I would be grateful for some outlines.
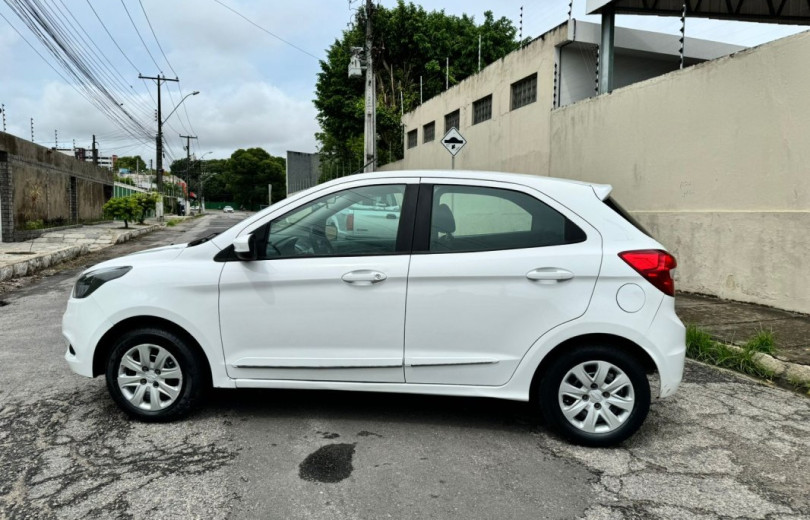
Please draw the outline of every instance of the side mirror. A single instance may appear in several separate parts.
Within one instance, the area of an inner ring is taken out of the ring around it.
[[[255,245],[255,235],[251,234],[252,235],[239,236],[233,241],[234,252],[238,259],[244,261],[250,261],[257,260],[258,257]]]

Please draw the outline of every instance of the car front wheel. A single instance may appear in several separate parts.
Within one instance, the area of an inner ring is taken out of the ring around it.
[[[610,446],[624,441],[639,429],[649,410],[650,390],[645,371],[639,362],[629,354],[614,347],[602,346],[586,346],[568,351],[552,362],[541,380],[539,399],[545,419],[563,435],[576,443],[588,446]]]
[[[161,329],[139,329],[123,334],[112,349],[107,363],[106,378],[108,389],[115,402],[129,415],[140,420],[152,422],[173,420],[187,414],[201,397],[206,380],[200,363],[195,353],[184,340],[172,333]]]

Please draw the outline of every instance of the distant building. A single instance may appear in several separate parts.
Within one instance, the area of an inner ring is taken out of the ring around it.
[[[318,153],[307,153],[287,151],[287,156],[286,165],[287,195],[289,195],[316,185],[321,174],[320,157]]]
[[[92,151],[84,148],[56,148],[55,150],[65,155],[73,157],[81,161],[92,163],[93,161]],[[98,166],[109,170],[113,170],[115,161],[117,161],[117,155],[113,155],[109,156],[98,156]]]

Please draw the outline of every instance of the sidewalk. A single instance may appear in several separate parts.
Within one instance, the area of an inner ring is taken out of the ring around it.
[[[713,297],[684,293],[679,293],[676,297],[676,312],[683,322],[696,325],[710,334],[717,340],[727,344],[741,345],[751,339],[761,330],[769,330],[774,333],[777,350],[776,358],[783,361],[810,366],[810,316],[803,314],[752,304],[718,299]]]
[[[127,241],[135,237],[158,229],[164,225],[153,219],[147,219],[145,225],[129,223],[129,228],[125,229],[122,222],[108,222],[47,232],[35,239],[22,242],[0,243],[0,281],[28,275],[86,253]]]

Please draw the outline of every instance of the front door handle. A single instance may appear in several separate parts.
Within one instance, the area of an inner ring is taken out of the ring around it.
[[[372,285],[383,281],[388,277],[383,273],[378,271],[368,270],[359,270],[355,271],[349,272],[342,276],[342,280],[347,283],[355,285]]]
[[[529,271],[526,275],[527,278],[534,281],[555,281],[560,282],[574,278],[574,273],[565,269],[559,268],[547,267],[545,268],[540,268]]]

